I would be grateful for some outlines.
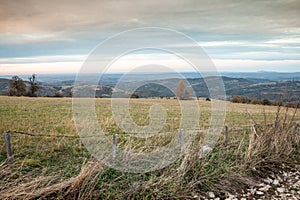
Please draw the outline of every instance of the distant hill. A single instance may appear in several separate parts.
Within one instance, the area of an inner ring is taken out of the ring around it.
[[[9,80],[10,79],[0,78],[0,94],[2,94],[2,95],[7,93],[8,90]]]
[[[271,100],[277,100],[280,95],[284,94],[284,101],[298,101],[300,98],[300,81],[283,80],[277,80],[277,81],[266,79],[262,76],[258,78],[253,77],[249,78],[232,77],[222,76],[222,77],[226,91],[227,98],[229,99],[235,96],[243,95],[249,98],[263,98]],[[155,76],[148,75],[142,76],[139,74],[133,76],[129,83],[128,81],[122,89],[118,88],[117,91],[125,96],[129,93],[128,89],[130,85],[137,85],[138,81],[145,79],[142,86],[136,88],[135,92],[138,96],[143,98],[156,97],[172,97],[176,95],[172,92],[180,80],[179,78],[169,78],[165,75],[158,76],[156,80],[150,80],[156,78]],[[41,88],[38,92],[38,96],[53,96],[58,94],[62,96],[71,96],[74,80],[64,80],[52,78],[50,82],[41,82]],[[105,76],[100,82],[96,92],[96,97],[111,97],[113,91],[116,91],[115,86],[116,82],[121,76],[120,74]],[[204,80],[214,81],[216,77],[210,76],[212,77],[200,78],[191,74],[185,74],[188,76],[187,80],[194,91],[196,96],[201,97],[209,97],[209,92]],[[9,79],[4,78],[0,78],[0,94],[6,94],[8,89],[8,83]],[[281,77],[287,77],[291,75],[279,73]],[[167,88],[161,85],[169,85],[171,88]],[[271,73],[273,77],[278,73]],[[261,72],[262,75],[270,72]],[[246,76],[245,72],[243,76]],[[296,72],[296,76],[298,76]]]
[[[238,78],[222,77],[226,91],[227,99],[230,99],[234,96],[238,96],[243,95],[249,98],[259,98],[272,100],[276,100],[283,95],[283,101],[298,101],[300,98],[300,81],[279,81],[281,82],[263,80],[260,82],[250,79]],[[169,89],[158,85],[163,82],[158,80],[157,84],[149,84],[137,89],[136,93],[141,97],[158,96],[175,96]],[[210,97],[208,89],[203,78],[198,78],[196,79],[186,79],[190,84],[195,92],[195,95],[199,97]],[[176,85],[179,81],[179,79],[172,79],[168,82],[174,82],[170,85]],[[206,80],[213,80],[215,77],[207,77]]]
[[[263,71],[260,71],[256,72],[221,72],[221,75],[224,76],[235,78],[255,79],[259,80],[263,80],[263,79],[267,80],[276,81],[292,81],[292,80],[296,81],[300,81],[300,72],[279,72]]]

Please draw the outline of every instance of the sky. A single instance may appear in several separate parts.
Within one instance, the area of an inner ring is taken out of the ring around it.
[[[77,73],[88,56],[95,48],[99,44],[114,35],[127,30],[146,27],[158,27],[176,30],[195,40],[206,53],[219,71],[245,72],[262,70],[267,71],[290,72],[300,71],[300,0],[294,0],[212,0],[208,1],[194,0],[185,1],[179,0],[163,0],[157,1],[135,0],[112,0],[108,1],[96,0],[85,1],[81,0],[53,0],[49,1],[35,0],[0,0],[0,74],[65,73]],[[111,70],[113,72],[125,71],[131,67],[133,62],[141,64],[153,62],[173,66],[182,71],[189,71],[185,64],[178,57],[158,52],[147,53],[143,52],[136,52],[135,54],[127,55],[115,62]]]

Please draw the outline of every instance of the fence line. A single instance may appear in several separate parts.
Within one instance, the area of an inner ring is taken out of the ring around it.
[[[11,164],[13,160],[13,154],[11,142],[11,138],[10,133],[14,133],[24,135],[42,137],[51,137],[64,138],[62,137],[69,138],[78,138],[78,135],[67,135],[47,134],[35,134],[27,132],[12,130],[14,131],[4,131],[4,136],[7,154],[7,164]],[[237,131],[246,130],[244,129],[250,130],[252,129],[254,137],[258,137],[257,130],[258,129],[256,124],[255,124],[251,126],[242,126],[242,128],[237,128],[229,129],[229,126],[225,125],[225,133],[224,131],[225,137],[224,144],[228,146],[229,140],[229,131]],[[113,134],[112,151],[112,157],[114,161],[116,159],[117,149],[118,138],[118,134]],[[184,130],[180,129],[178,133],[178,138],[181,150],[182,151],[184,151],[185,146],[184,145]],[[299,124],[296,123],[294,127],[294,131],[295,131],[299,128]],[[198,129],[200,130],[194,129],[194,131],[206,131],[209,129]],[[88,137],[97,137],[97,135],[92,135],[94,136],[85,136]]]
[[[74,138],[79,136],[75,135],[65,135],[49,134],[37,134],[21,131],[11,130],[13,131],[6,131],[10,133],[14,133],[18,134],[31,136],[42,137],[59,137],[59,138],[63,137]]]

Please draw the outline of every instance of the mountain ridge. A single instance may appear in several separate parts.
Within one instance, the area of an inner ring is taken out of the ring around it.
[[[224,84],[227,97],[227,99],[231,99],[234,96],[246,96],[250,99],[255,98],[267,99],[275,101],[282,95],[284,101],[298,101],[300,98],[300,81],[275,81],[264,79],[248,78],[238,78],[223,76],[221,76]],[[171,90],[161,85],[172,85],[173,90],[181,79],[179,78],[171,78],[169,79],[151,80],[143,82],[143,86],[137,88],[135,92],[140,98],[161,97],[174,97],[175,95]],[[61,96],[71,96],[74,81],[70,80],[62,81],[58,82],[54,83],[46,83],[40,82],[41,88],[38,93],[39,96],[54,96],[58,94]],[[211,76],[204,78],[186,78],[187,81],[197,97],[210,97],[208,89],[205,83],[205,81],[216,78],[216,77]],[[111,80],[106,80],[106,84],[101,84],[101,80],[96,90],[96,97],[111,97],[115,87],[115,77]],[[0,94],[4,95],[7,94],[9,79],[0,78]],[[123,90],[124,95],[128,93],[128,91]],[[134,80],[132,83],[129,82],[125,84],[134,84]]]

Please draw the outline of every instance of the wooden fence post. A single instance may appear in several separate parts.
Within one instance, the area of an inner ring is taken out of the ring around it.
[[[13,158],[12,153],[11,140],[9,131],[5,131],[4,134],[5,141],[7,154],[7,162],[8,164],[12,164]]]
[[[225,126],[225,142],[224,142],[226,146],[228,144],[229,138],[229,130],[228,126]]]
[[[181,151],[182,154],[183,152],[185,147],[184,146],[184,133],[183,129],[180,129],[179,132],[179,139],[178,137]]]
[[[118,134],[113,134],[113,139],[112,152],[112,156],[113,160],[115,160],[117,151],[117,146]]]

